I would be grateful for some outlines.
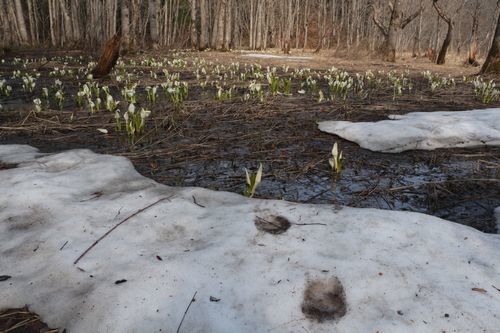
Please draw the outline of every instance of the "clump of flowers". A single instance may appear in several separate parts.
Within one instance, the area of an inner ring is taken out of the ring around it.
[[[187,98],[188,94],[188,86],[187,82],[173,81],[168,81],[161,84],[164,94],[167,98],[174,106],[174,108],[178,109],[182,107],[183,101]]]
[[[23,83],[23,90],[30,93],[33,92],[34,89],[36,85],[35,78],[29,75],[27,75],[22,77]]]
[[[152,104],[156,103],[157,97],[157,88],[159,87],[155,86],[151,87],[152,86],[147,86],[145,89],[147,93],[147,97],[148,101]]]
[[[455,84],[455,79],[450,76],[446,77],[440,77],[440,76],[429,71],[425,71],[421,73],[427,80],[432,93],[434,93],[439,90],[442,89],[446,88],[455,87],[456,83]]]
[[[288,96],[292,95],[291,90],[291,78],[282,78],[280,81],[280,85],[283,94]]]
[[[496,101],[500,99],[500,91],[496,87],[496,83],[492,80],[485,82],[481,77],[476,77],[473,82],[474,90],[476,98],[480,100],[485,104],[489,104]]]
[[[272,95],[274,96],[278,94],[279,92],[279,78],[272,72],[268,72],[266,75],[269,86],[269,89]]]
[[[256,81],[254,80],[252,81],[251,81],[248,87],[249,92],[246,98],[244,99],[249,99],[250,97],[254,98],[258,98],[262,103],[264,99],[264,94],[262,90],[262,85]]]
[[[85,99],[90,100],[92,96],[92,93],[88,85],[86,84],[84,84],[77,93],[76,98],[75,96],[76,103],[78,107],[82,107]]]
[[[21,75],[22,75],[20,70],[14,70],[13,72],[13,76],[11,78],[13,79],[21,77]]]
[[[151,111],[142,108],[138,113],[134,104],[129,104],[128,109],[123,115],[123,123],[121,119],[119,110],[116,110],[115,113],[116,127],[117,131],[121,131],[125,129],[130,142],[133,143],[135,142],[136,136],[143,134],[145,129],[146,119],[151,115]]]
[[[344,71],[338,71],[333,75],[327,75],[324,77],[327,81],[331,100],[338,98],[346,99],[350,91],[353,86],[353,81],[352,77],[350,77],[348,73]]]
[[[300,88],[305,88],[305,89],[310,91],[313,92],[317,91],[317,80],[315,79],[310,75],[308,75],[305,80],[306,81],[301,82],[300,86],[302,87]]]
[[[5,79],[1,79],[3,80],[0,80],[0,93],[5,96],[10,96],[11,92],[12,92],[12,88],[11,86],[6,84],[6,80]]]
[[[393,99],[394,101],[397,97],[402,95],[404,90],[407,89],[405,90],[411,91],[413,87],[412,83],[411,82],[407,76],[406,78],[404,74],[398,75],[392,71],[387,74],[387,77],[392,86],[393,90]]]
[[[231,87],[227,89],[221,86],[217,86],[217,91],[215,97],[216,100],[221,101],[228,100],[232,98],[232,94],[233,88]]]
[[[130,84],[123,88],[121,92],[123,98],[126,102],[134,104],[136,103],[136,89],[137,85],[135,82],[134,84]]]

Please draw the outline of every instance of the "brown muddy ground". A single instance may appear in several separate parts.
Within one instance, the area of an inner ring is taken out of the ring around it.
[[[66,332],[65,330],[63,331],[56,329],[50,329],[41,319],[38,315],[32,312],[26,307],[22,308],[10,309],[4,311],[0,311],[0,332],[5,333],[55,333]]]
[[[198,186],[212,189],[243,193],[245,185],[244,168],[256,169],[260,161],[264,166],[264,179],[256,194],[258,198],[280,199],[308,203],[332,203],[350,206],[415,211],[434,215],[488,232],[495,232],[494,209],[500,205],[500,147],[484,147],[465,149],[444,149],[433,151],[413,151],[396,154],[375,153],[361,148],[355,144],[319,131],[315,122],[323,120],[371,121],[384,119],[388,114],[402,114],[413,111],[464,110],[500,106],[499,102],[486,105],[474,98],[472,85],[460,82],[463,75],[473,76],[479,69],[459,66],[436,66],[423,59],[403,61],[390,65],[374,60],[339,60],[324,54],[308,59],[282,58],[266,59],[249,57],[247,53],[202,53],[175,55],[189,61],[196,57],[223,64],[234,62],[296,68],[308,67],[323,71],[333,65],[350,73],[383,70],[408,71],[415,89],[393,100],[391,87],[380,87],[364,99],[351,95],[345,101],[339,100],[318,103],[317,98],[308,94],[302,95],[268,97],[264,102],[252,100],[242,101],[245,85],[239,85],[233,99],[221,102],[214,99],[216,88],[201,89],[190,66],[182,69],[168,68],[170,72],[180,72],[181,80],[189,82],[190,90],[182,111],[177,111],[162,97],[151,108],[154,117],[148,122],[146,134],[133,145],[127,144],[121,134],[114,132],[114,116],[105,110],[90,116],[86,110],[78,110],[68,97],[63,110],[47,110],[35,115],[30,113],[33,98],[39,94],[40,89],[53,83],[54,78],[48,78],[48,70],[61,65],[61,61],[39,62],[28,66],[39,68],[42,75],[32,96],[21,92],[19,79],[12,81],[14,93],[10,98],[1,97],[4,110],[0,111],[0,144],[15,143],[30,144],[47,153],[76,148],[88,148],[98,152],[129,157],[139,172],[161,183],[173,186]],[[426,69],[458,78],[456,87],[432,93],[420,72]],[[345,157],[345,168],[340,178],[335,181],[327,161],[334,141],[338,141]],[[143,66],[127,66],[127,70],[143,71],[138,92],[144,95],[144,86],[162,82],[149,77],[150,70],[160,73],[160,69]],[[0,66],[0,78],[9,78],[15,68],[8,60]],[[78,88],[75,79],[63,79],[68,96]],[[124,56],[125,61],[153,56],[148,54]],[[114,86],[111,78],[104,78],[99,84]],[[172,52],[154,56],[173,58]],[[97,128],[107,128],[108,134],[98,133]],[[69,61],[68,67],[79,67]],[[148,105],[143,99],[139,104]],[[293,91],[299,90],[294,83]]]

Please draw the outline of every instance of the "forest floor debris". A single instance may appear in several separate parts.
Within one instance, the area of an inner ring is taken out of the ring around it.
[[[333,120],[359,122],[384,120],[388,115],[424,111],[461,111],[500,106],[499,101],[486,106],[475,98],[471,83],[462,83],[462,76],[472,77],[478,69],[451,65],[437,66],[421,59],[389,64],[374,60],[356,60],[340,59],[321,54],[305,62],[284,62],[279,59],[246,58],[242,52],[219,53],[215,52],[129,55],[122,59],[125,64],[117,69],[123,79],[128,72],[139,82],[138,92],[145,95],[145,86],[162,83],[161,69],[152,65],[153,61],[165,58],[180,64],[186,60],[186,67],[165,66],[171,75],[178,74],[181,80],[189,84],[189,95],[180,112],[162,98],[151,107],[150,126],[134,144],[128,144],[121,134],[114,131],[115,119],[113,113],[102,111],[90,115],[86,109],[76,108],[72,99],[78,90],[78,84],[73,77],[57,77],[64,85],[67,97],[63,110],[47,109],[39,113],[33,113],[32,96],[23,92],[21,79],[9,79],[19,65],[9,64],[16,56],[36,59],[27,69],[40,69],[36,89],[53,85],[56,78],[49,75],[55,68],[77,70],[92,59],[81,53],[55,51],[44,54],[25,53],[13,56],[0,66],[0,75],[13,81],[14,92],[8,97],[2,97],[3,110],[0,114],[0,143],[18,143],[34,145],[45,153],[77,148],[89,148],[94,151],[128,157],[142,174],[168,185],[177,186],[196,186],[239,193],[244,192],[244,168],[254,169],[262,162],[264,169],[264,178],[256,193],[259,198],[278,199],[308,203],[330,203],[342,205],[423,212],[471,226],[486,232],[496,232],[496,225],[492,210],[500,204],[500,188],[480,179],[498,179],[500,175],[500,147],[439,149],[431,152],[409,151],[395,155],[372,152],[350,142],[319,131],[316,122]],[[215,77],[221,66],[241,62],[241,67],[258,63],[264,68],[277,65],[279,75],[287,76],[295,69],[308,69],[324,73],[333,66],[346,70],[354,77],[371,69],[383,69],[387,73],[392,70],[412,80],[413,90],[393,100],[393,88],[384,84],[364,98],[352,93],[345,99],[327,100],[320,103],[313,94],[298,94],[298,80],[292,80],[293,94],[269,96],[262,102],[241,98],[248,86],[237,82],[233,98],[224,101],[214,100],[217,88],[209,85],[203,89],[194,73],[195,69],[191,61],[206,62],[207,75]],[[344,170],[338,181],[333,181],[328,159],[332,145],[337,140],[345,157]],[[432,91],[421,72],[428,69],[446,78],[452,73],[457,85],[445,90]],[[118,84],[115,75],[97,81],[101,86],[108,85],[115,97],[119,98]],[[144,99],[138,103],[150,107]],[[158,79],[151,78],[151,73],[159,75]],[[48,63],[40,56],[48,56]],[[286,75],[284,66],[290,66]]]

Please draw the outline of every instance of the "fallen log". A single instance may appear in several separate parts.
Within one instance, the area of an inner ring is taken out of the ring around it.
[[[121,40],[121,35],[115,34],[111,39],[107,41],[103,49],[100,57],[96,66],[92,71],[92,75],[96,78],[105,76],[109,74],[116,63],[119,57]]]

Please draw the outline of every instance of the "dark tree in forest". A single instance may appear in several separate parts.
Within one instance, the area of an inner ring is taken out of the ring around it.
[[[445,39],[442,45],[437,57],[436,62],[439,65],[444,64],[446,60],[446,55],[450,44],[452,39],[453,23],[452,19],[448,16],[447,16],[439,5],[437,0],[433,0],[433,5],[439,16],[446,22],[447,26],[447,31]]]
[[[494,37],[492,45],[489,52],[486,60],[481,70],[482,73],[491,73],[500,74],[500,12],[499,12],[497,20],[496,28]],[[500,8],[500,0],[499,0],[498,4]]]

